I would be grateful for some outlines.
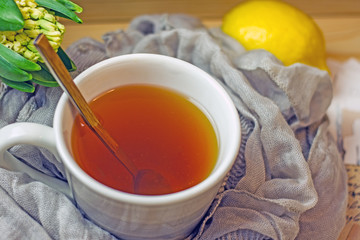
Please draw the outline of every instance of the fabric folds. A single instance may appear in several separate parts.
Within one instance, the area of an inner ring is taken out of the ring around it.
[[[126,30],[118,30],[104,34],[102,43],[86,37],[73,44],[66,51],[78,67],[73,77],[92,65],[106,58],[133,53],[154,53],[175,57],[191,63],[211,74],[229,93],[238,111],[242,130],[241,147],[235,163],[202,221],[187,239],[253,239],[258,240],[279,239],[337,239],[345,223],[347,189],[345,168],[335,143],[328,131],[329,121],[325,113],[332,99],[332,82],[327,72],[301,64],[285,66],[270,53],[264,50],[247,51],[235,40],[223,34],[219,28],[206,29],[198,19],[185,15],[144,15],[134,19]],[[0,169],[0,203],[0,224],[1,240],[15,235],[17,239],[110,239],[115,238],[85,218],[72,202],[60,193],[20,173]],[[19,121],[34,121],[51,126],[54,109],[62,91],[58,88],[49,89],[37,86],[35,94],[25,94],[9,88],[3,88],[0,93],[0,127]],[[27,146],[16,146],[9,151],[21,160],[53,177],[65,180],[64,168],[45,150]]]

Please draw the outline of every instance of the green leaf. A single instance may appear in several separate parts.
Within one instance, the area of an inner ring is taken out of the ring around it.
[[[22,29],[24,25],[24,20],[22,15],[19,9],[16,4],[13,0],[0,0],[0,31],[16,31]]]
[[[59,48],[57,52],[58,55],[61,59],[65,66],[69,72],[75,71],[77,68],[75,64],[69,57],[64,50],[60,47]]]
[[[55,87],[59,86],[57,82],[49,72],[45,69],[41,69],[40,71],[32,72],[31,73],[33,77],[32,80],[32,82],[48,87]]]
[[[0,56],[1,56],[7,60],[10,63],[21,69],[29,71],[37,71],[41,69],[40,65],[37,64],[25,58],[19,54],[3,45],[4,44],[0,44]]]
[[[62,4],[61,3],[56,1],[57,0],[35,0],[35,2],[39,4],[39,5],[52,10],[55,12],[55,16],[56,15],[68,18],[78,23],[82,23],[82,21],[74,12],[70,10]],[[61,15],[58,14],[60,13]]]
[[[33,78],[31,81],[39,85],[41,85],[47,87],[57,87],[60,85],[56,82],[50,81],[43,81],[36,79]]]
[[[28,81],[24,82],[17,82],[9,80],[4,78],[0,78],[1,81],[10,87],[11,87],[20,91],[24,92],[33,93],[35,90],[35,88],[32,83]]]
[[[72,11],[76,12],[77,13],[81,13],[83,10],[81,6],[80,8],[80,6],[76,4],[71,1],[67,0],[55,0],[58,2],[62,4],[67,8]]]
[[[6,60],[5,58],[0,55],[0,76],[7,79],[18,82],[22,82],[26,81],[31,80],[32,76],[32,75],[20,69]]]

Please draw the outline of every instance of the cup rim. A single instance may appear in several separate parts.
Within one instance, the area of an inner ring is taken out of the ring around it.
[[[226,164],[221,164],[211,172],[209,176],[204,180],[196,185],[178,192],[160,195],[141,195],[124,192],[111,188],[89,176],[85,171],[81,169],[71,155],[66,145],[61,128],[61,121],[64,108],[69,99],[65,93],[62,94],[57,106],[54,117],[54,125],[56,142],[58,151],[63,163],[68,171],[77,178],[80,182],[93,191],[116,201],[120,201],[138,205],[151,206],[157,206],[171,204],[183,201],[200,195],[214,186],[219,183],[219,179],[223,180],[235,161],[240,147],[241,135],[240,120],[236,109],[233,102],[228,94],[222,86],[212,76],[196,66],[185,61],[172,57],[163,55],[146,53],[136,53],[113,57],[102,61],[90,67],[78,75],[73,81],[77,84],[88,75],[105,65],[124,60],[129,61],[137,61],[140,59],[151,59],[162,58],[168,61],[178,62],[178,64],[184,64],[196,71],[201,71],[204,76],[210,79],[217,89],[223,96],[224,101],[226,101],[233,117],[234,124],[231,135],[232,139],[230,147],[231,151],[225,152],[223,157]]]

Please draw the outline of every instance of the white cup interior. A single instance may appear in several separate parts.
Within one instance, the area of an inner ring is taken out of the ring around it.
[[[65,94],[61,98],[54,119],[55,134],[57,139],[59,153],[68,170],[86,184],[105,195],[120,199],[125,198],[130,201],[151,204],[159,203],[163,204],[169,201],[179,201],[183,198],[205,191],[221,181],[230,169],[237,154],[240,142],[240,127],[238,114],[230,98],[225,91],[210,75],[191,64],[174,58],[151,54],[132,54],[113,58],[106,60],[91,67],[76,77],[75,81],[86,99],[90,100],[102,93],[115,87],[130,84],[153,84],[175,90],[187,96],[203,108],[214,124],[219,142],[219,154],[217,162],[210,176],[202,182],[191,188],[176,193],[157,196],[146,196],[124,193],[105,186],[88,176],[76,163],[73,159],[71,151],[71,130],[74,118],[77,113]]]

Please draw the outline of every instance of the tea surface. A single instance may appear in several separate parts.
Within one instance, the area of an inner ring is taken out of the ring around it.
[[[120,87],[109,91],[92,100],[89,104],[106,129],[118,143],[121,148],[135,164],[138,169],[152,169],[162,175],[170,185],[172,193],[194,186],[206,178],[210,173],[215,165],[218,154],[218,144],[216,134],[212,125],[208,118],[196,105],[182,95],[164,88],[146,85],[130,85]],[[122,165],[118,162],[78,115],[75,120],[72,132],[72,149],[75,159],[81,168],[96,180],[112,188],[127,192],[133,193],[133,186],[132,177]]]

